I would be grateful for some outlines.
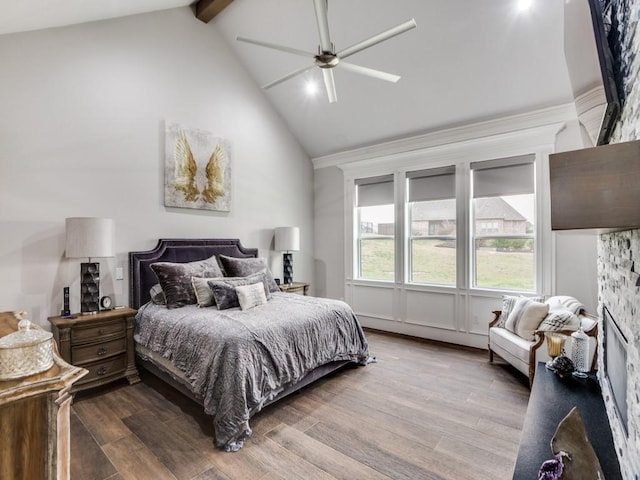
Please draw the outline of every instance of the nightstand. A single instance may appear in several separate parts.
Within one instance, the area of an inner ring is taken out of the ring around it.
[[[136,310],[129,308],[121,308],[90,315],[75,314],[73,318],[50,317],[49,321],[52,325],[52,331],[62,358],[69,363],[86,369],[90,372],[73,386],[72,392],[78,391],[106,384],[125,376],[131,385],[140,381],[135,364],[135,357],[133,337]]]
[[[281,291],[288,293],[293,293],[307,296],[310,285],[309,283],[299,282],[294,282],[290,284],[280,284],[279,286]]]

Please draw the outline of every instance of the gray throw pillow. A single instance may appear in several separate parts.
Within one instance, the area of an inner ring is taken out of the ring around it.
[[[157,278],[165,297],[167,308],[178,308],[190,304],[195,304],[197,301],[191,280],[192,277],[223,277],[222,272],[218,264],[215,255],[205,260],[185,263],[158,262],[150,265]]]
[[[223,310],[240,306],[238,296],[235,287],[258,284],[264,289],[264,283],[259,279],[252,276],[234,279],[229,278],[216,280],[209,280],[208,283],[213,295],[215,305],[219,310]],[[265,291],[265,299],[266,297],[266,289]]]
[[[219,258],[227,276],[232,277],[245,277],[251,274],[264,271],[267,279],[268,291],[271,292],[276,292],[280,290],[266,264],[265,260],[261,258],[243,258],[231,257],[220,255]]]

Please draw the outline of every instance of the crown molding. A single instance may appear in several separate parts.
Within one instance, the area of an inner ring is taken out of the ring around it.
[[[576,119],[576,109],[574,103],[569,103],[530,112],[461,126],[364,147],[324,156],[312,158],[314,169],[318,169],[333,166],[345,167],[351,163],[357,163],[361,166],[368,161],[384,157],[388,160],[396,155],[448,145],[530,129],[547,125],[553,125]]]

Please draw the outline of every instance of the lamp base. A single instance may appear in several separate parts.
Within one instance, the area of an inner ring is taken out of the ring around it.
[[[100,280],[99,269],[99,263],[95,262],[88,263],[81,263],[81,288],[80,309],[82,315],[95,314],[99,312],[99,284]]]
[[[291,284],[293,281],[293,268],[292,253],[283,253],[283,284]]]

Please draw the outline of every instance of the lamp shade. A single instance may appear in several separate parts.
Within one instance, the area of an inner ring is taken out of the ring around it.
[[[298,251],[300,248],[300,236],[298,227],[279,227],[275,229],[275,249],[279,251]]]
[[[83,217],[72,217],[65,220],[66,230],[66,249],[65,256],[71,258],[114,257],[114,223],[113,219],[105,218]]]

